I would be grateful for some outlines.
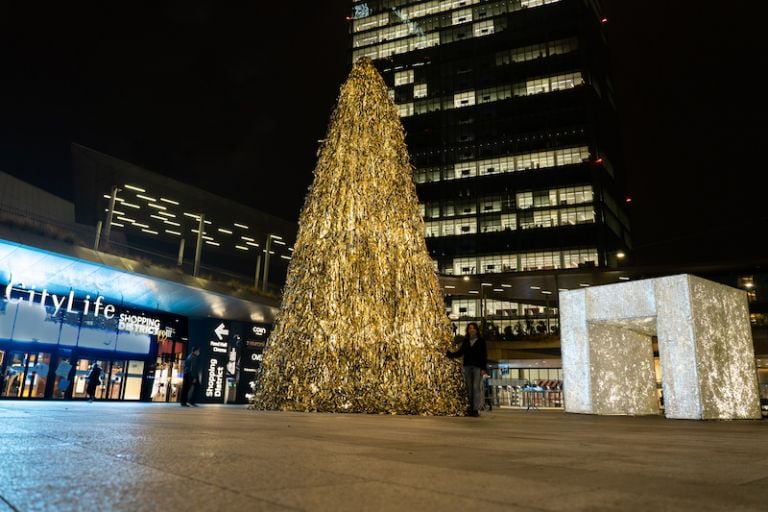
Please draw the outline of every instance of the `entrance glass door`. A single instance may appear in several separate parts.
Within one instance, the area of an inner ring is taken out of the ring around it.
[[[104,399],[106,396],[106,392],[109,373],[108,374],[109,361],[85,359],[78,359],[75,365],[75,371],[72,395],[73,398],[86,398],[87,378],[89,372],[94,362],[97,362],[102,369],[101,382],[96,388],[95,395],[95,399]]]
[[[27,368],[27,373],[25,379],[25,386],[21,396],[31,398],[43,398],[45,395],[46,384],[50,370],[51,354],[46,352],[29,353]]]
[[[21,396],[24,382],[24,378],[26,367],[27,354],[24,352],[14,351],[10,351],[5,358],[3,372],[3,385],[0,396],[17,398]]]
[[[72,363],[72,359],[71,350],[66,350],[60,349],[58,357],[56,359],[56,366],[52,377],[54,380],[51,398],[58,399],[63,399],[71,396],[72,382],[74,375],[74,367]]]
[[[116,400],[121,399],[123,386],[125,381],[124,376],[125,361],[112,361],[108,373],[108,385],[106,398]]]
[[[182,382],[184,344],[179,342],[173,342],[167,341],[159,346],[151,397],[152,401],[171,402],[177,402],[180,391]]]
[[[0,390],[0,396],[18,398],[44,398],[46,385],[50,368],[51,354],[47,352],[34,352],[12,351],[2,356],[4,360],[2,386]]]
[[[107,400],[139,400],[141,396],[141,391],[143,380],[144,362],[132,360],[117,360],[113,361],[105,360],[77,359],[74,371],[70,373],[73,379],[72,390],[72,398],[86,398],[87,376],[94,362],[97,362],[102,369],[101,384],[97,386],[95,398]]]
[[[122,399],[129,400],[139,400],[141,397],[141,391],[143,379],[144,365],[143,361],[128,360],[128,369],[124,377],[123,394]]]

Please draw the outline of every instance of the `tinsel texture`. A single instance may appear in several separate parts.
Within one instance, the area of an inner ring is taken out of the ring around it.
[[[254,399],[255,408],[302,411],[442,415],[463,415],[465,408],[460,366],[443,355],[451,345],[451,333],[436,275],[425,245],[423,221],[420,215],[403,131],[394,102],[389,99],[384,82],[368,58],[357,61],[340,92],[299,221],[299,228],[279,314],[265,350],[262,370],[257,382]]]

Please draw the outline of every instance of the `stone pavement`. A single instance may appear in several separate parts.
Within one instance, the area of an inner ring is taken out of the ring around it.
[[[415,417],[264,412],[250,411],[241,406],[205,406],[185,409],[174,404],[0,401],[0,511],[216,510],[257,511],[467,511],[768,511],[768,421],[697,422],[650,417],[601,417],[540,410],[495,410],[478,418]]]

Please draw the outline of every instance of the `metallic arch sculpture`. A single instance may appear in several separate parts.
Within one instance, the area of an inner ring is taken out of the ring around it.
[[[560,292],[561,335],[565,407],[567,412],[607,415],[643,415],[659,413],[651,336],[657,336],[666,417],[678,419],[760,419],[759,397],[746,292],[690,275],[671,276]]]

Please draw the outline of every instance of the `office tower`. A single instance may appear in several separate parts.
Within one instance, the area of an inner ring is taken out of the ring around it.
[[[604,30],[608,20],[602,17],[599,3],[591,0],[432,0],[428,1],[372,0],[351,3],[352,58],[370,57],[383,75],[403,121],[425,225],[427,244],[437,271],[444,276],[461,276],[469,281],[445,279],[458,286],[446,286],[450,314],[460,334],[468,321],[479,320],[488,338],[510,340],[557,332],[557,289],[581,284],[581,276],[619,265],[631,244],[625,187]],[[552,345],[552,355],[559,354],[559,345]],[[533,287],[546,277],[548,285]]]
[[[353,58],[370,57],[385,78],[405,126],[418,193],[425,220],[428,248],[441,275],[470,275],[614,266],[631,244],[625,203],[629,201],[625,194],[611,84],[607,75],[607,51],[603,30],[607,21],[601,16],[598,2],[586,0],[435,0],[418,2],[398,0],[353,1],[350,19]]]

